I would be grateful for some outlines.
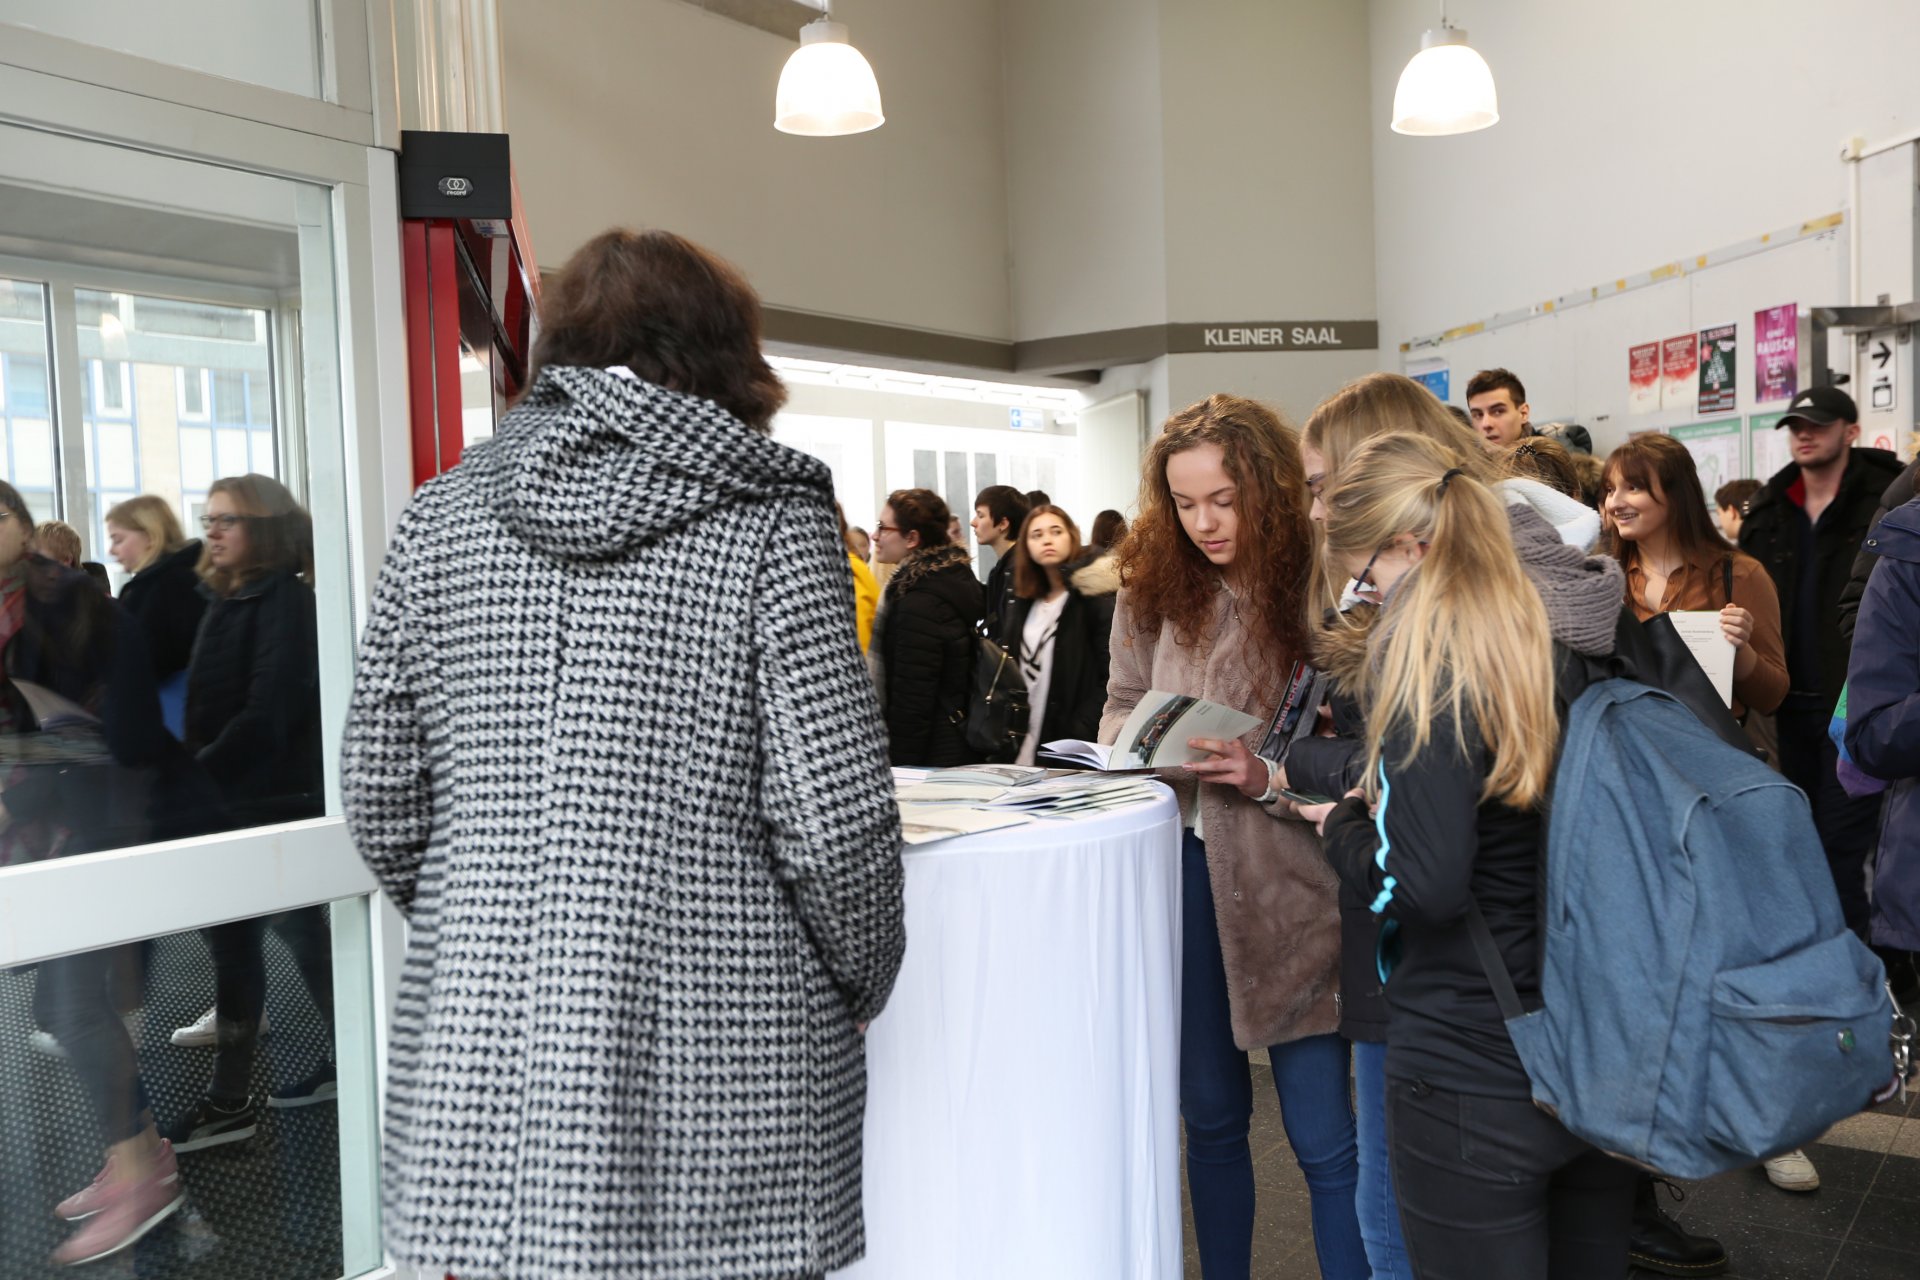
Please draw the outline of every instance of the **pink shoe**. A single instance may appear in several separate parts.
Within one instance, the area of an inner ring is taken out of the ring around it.
[[[176,1211],[185,1200],[173,1156],[170,1149],[165,1151],[150,1175],[132,1183],[97,1182],[72,1199],[93,1195],[86,1222],[53,1254],[51,1261],[58,1266],[76,1266],[102,1259],[131,1246]]]
[[[64,1200],[55,1209],[55,1216],[70,1222],[79,1222],[97,1214],[108,1203],[110,1182],[114,1167],[110,1157],[107,1163],[89,1186]],[[177,1162],[170,1142],[162,1138],[155,1162],[155,1175],[168,1183],[178,1182]]]

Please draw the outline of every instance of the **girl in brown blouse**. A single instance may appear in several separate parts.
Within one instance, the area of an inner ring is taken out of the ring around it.
[[[1627,602],[1641,621],[1668,611],[1719,610],[1722,632],[1734,647],[1733,710],[1737,717],[1750,710],[1771,714],[1789,690],[1777,592],[1763,565],[1727,544],[1715,531],[1693,457],[1682,443],[1667,435],[1650,433],[1634,438],[1614,451],[1606,464],[1602,506],[1609,551],[1625,569]]]

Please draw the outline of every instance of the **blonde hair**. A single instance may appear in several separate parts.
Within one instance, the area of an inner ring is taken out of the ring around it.
[[[83,545],[78,532],[67,523],[57,520],[50,520],[35,526],[32,537],[33,549],[41,555],[70,567],[78,567]]]
[[[1367,789],[1378,799],[1384,742],[1390,734],[1407,736],[1409,757],[1428,744],[1436,716],[1452,713],[1458,747],[1468,750],[1464,727],[1470,719],[1486,744],[1492,762],[1481,798],[1522,810],[1538,804],[1549,784],[1559,734],[1551,634],[1544,604],[1522,568],[1512,543],[1506,507],[1496,492],[1460,466],[1451,451],[1427,437],[1395,434],[1371,441],[1356,450],[1326,497],[1325,557],[1331,573],[1344,577],[1343,563],[1372,554],[1400,535],[1410,535],[1429,548],[1415,571],[1400,583],[1367,639],[1368,660],[1355,680],[1353,692],[1370,709]]]
[[[106,514],[104,523],[140,533],[146,537],[149,544],[147,552],[132,571],[138,573],[162,556],[180,550],[187,542],[182,526],[170,505],[160,496],[144,494],[117,503]]]
[[[1496,468],[1475,431],[1464,425],[1424,386],[1398,374],[1372,373],[1349,383],[1324,401],[1312,412],[1303,429],[1302,444],[1320,454],[1326,465],[1325,478],[1331,480],[1347,466],[1349,457],[1367,441],[1385,434],[1407,434],[1425,437],[1446,449],[1455,465],[1485,485],[1497,479]]]

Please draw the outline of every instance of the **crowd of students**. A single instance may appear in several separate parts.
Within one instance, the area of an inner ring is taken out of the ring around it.
[[[201,540],[189,539],[167,501],[147,494],[119,503],[104,516],[111,552],[128,576],[117,602],[78,568],[79,535],[58,521],[35,527],[21,494],[0,482],[0,637],[7,679],[0,717],[17,759],[0,800],[0,862],[34,860],[316,816],[324,811],[310,519],[289,491],[272,477],[245,475],[220,479],[208,490]],[[180,1208],[187,1186],[177,1156],[254,1137],[258,1127],[254,1063],[266,1016],[265,933],[277,932],[292,954],[331,1043],[331,941],[324,907],[203,929],[215,976],[207,1015],[172,1034],[175,1047],[214,1049],[202,1096],[182,1114],[160,1124],[142,1075],[138,1035],[148,976],[145,947],[114,948],[42,962],[34,980],[35,1047],[67,1060],[90,1105],[106,1158],[97,1179],[53,1208],[76,1229],[54,1255],[56,1265],[79,1265],[123,1251]],[[276,1083],[266,1104],[291,1108],[332,1100],[337,1089],[331,1051],[304,1079]]]
[[[983,637],[1020,664],[1033,699],[1019,759],[1053,736],[1112,736],[1149,689],[1204,696],[1270,722],[1304,671],[1326,695],[1284,752],[1262,755],[1272,735],[1191,744],[1202,759],[1170,774],[1182,811],[1179,1096],[1198,1256],[1208,1280],[1246,1277],[1256,1214],[1250,1051],[1264,1050],[1309,1196],[1322,1276],[1552,1279],[1722,1272],[1727,1254],[1661,1211],[1656,1184],[1538,1109],[1466,920],[1475,917],[1523,1000],[1539,994],[1542,816],[1579,674],[1634,643],[1644,620],[1675,609],[1717,612],[1747,733],[1773,715],[1778,765],[1811,794],[1839,900],[1908,986],[1920,907],[1912,781],[1920,774],[1920,507],[1891,456],[1859,449],[1852,402],[1830,387],[1800,394],[1783,417],[1795,461],[1751,494],[1716,493],[1739,546],[1715,533],[1692,460],[1672,442],[1641,438],[1599,460],[1577,427],[1535,428],[1520,379],[1501,369],[1477,375],[1459,412],[1399,375],[1371,374],[1328,397],[1297,432],[1266,405],[1221,393],[1173,414],[1143,460],[1137,517],[1102,512],[1090,543],[1048,497],[994,485],[976,496],[973,535],[997,556],[983,582],[946,501],[920,487],[889,493],[870,537],[835,520],[827,468],[767,438],[783,393],[760,352],[759,303],[737,271],[677,235],[611,231],[589,242],[547,286],[531,387],[491,439],[417,494],[390,547],[361,654],[343,769],[347,817],[366,862],[413,926],[392,1051],[385,1225],[392,1254],[432,1275],[820,1276],[860,1257],[861,1031],[886,1002],[906,945],[897,806],[885,767],[971,763],[966,700]],[[1872,787],[1892,785],[1872,898],[1865,885]],[[1789,1190],[1818,1185],[1811,1163],[1791,1152],[1766,1173]],[[1856,681],[1839,746],[1826,733],[1850,667]]]

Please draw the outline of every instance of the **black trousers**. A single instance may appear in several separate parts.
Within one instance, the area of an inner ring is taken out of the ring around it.
[[[136,1052],[117,1005],[128,997],[126,968],[129,955],[139,956],[139,947],[114,947],[42,962],[37,969],[34,1002],[34,1020],[60,1043],[91,1105],[102,1144],[109,1146],[139,1135],[151,1121],[149,1099],[139,1072]]]
[[[1388,1136],[1407,1258],[1418,1280],[1618,1280],[1626,1274],[1635,1176],[1634,1169],[1597,1151],[1528,1101],[1457,1094],[1418,1081],[1388,1080]]]
[[[258,1029],[266,992],[266,976],[262,945],[269,926],[283,940],[295,961],[330,1039],[333,1022],[333,992],[330,931],[326,907],[312,906],[269,918],[242,920],[202,930],[216,969],[216,1055],[209,1096],[224,1103],[236,1103],[249,1097],[258,1041]]]
[[[1867,864],[1876,841],[1882,798],[1876,795],[1858,800],[1848,795],[1837,779],[1838,752],[1827,732],[1831,716],[1815,711],[1791,711],[1783,709],[1776,714],[1781,773],[1808,794],[1813,816],[1835,884],[1847,926],[1865,941],[1869,935],[1869,901],[1867,889]]]

